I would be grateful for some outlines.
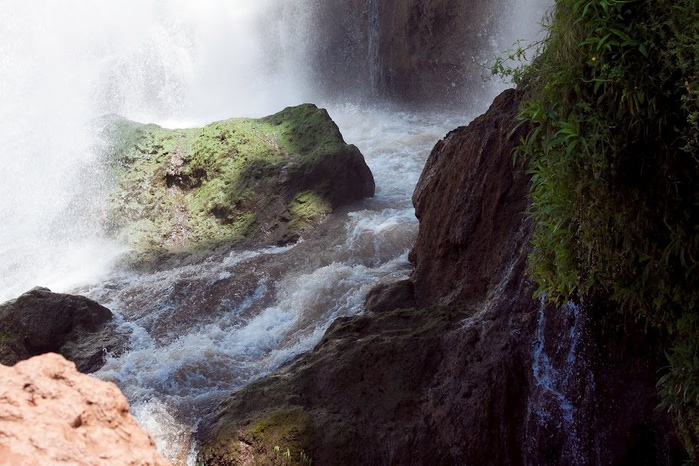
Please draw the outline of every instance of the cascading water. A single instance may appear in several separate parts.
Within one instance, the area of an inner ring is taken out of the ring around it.
[[[537,316],[537,327],[532,349],[533,363],[532,368],[534,385],[530,395],[527,425],[528,438],[556,438],[554,451],[548,451],[540,445],[530,445],[532,450],[545,451],[535,456],[539,462],[542,456],[547,456],[547,461],[575,465],[588,464],[594,450],[594,436],[590,436],[586,426],[591,425],[587,409],[590,405],[587,401],[595,387],[594,378],[589,368],[584,346],[584,316],[580,306],[572,302],[567,303],[559,307],[547,306],[543,297]],[[547,324],[547,311],[554,312],[553,321]],[[533,434],[539,430],[547,432],[546,436]]]
[[[0,186],[0,277],[0,300],[12,298],[36,285],[85,294],[112,309],[130,342],[125,354],[110,357],[98,377],[115,381],[126,394],[139,421],[155,436],[162,451],[179,464],[192,457],[189,439],[199,410],[226,394],[312,348],[335,317],[361,312],[365,295],[377,282],[406,277],[410,270],[407,258],[417,227],[410,198],[429,150],[443,134],[481,112],[498,90],[498,85],[464,103],[467,113],[401,112],[351,104],[352,95],[318,102],[309,70],[315,2],[308,0],[241,0],[167,1],[156,0],[89,2],[75,0],[63,2],[16,2],[0,11],[0,148],[5,180]],[[97,164],[97,140],[92,127],[94,119],[106,113],[117,113],[133,120],[185,127],[233,116],[261,116],[304,101],[314,101],[328,108],[347,140],[361,148],[376,179],[377,195],[351,211],[332,216],[316,233],[289,247],[229,252],[153,274],[114,269],[113,264],[124,250],[99,231],[101,206],[110,183]],[[368,0],[370,92],[377,96],[377,2]],[[536,18],[523,30],[503,18],[504,30],[493,31],[493,54],[537,30]],[[541,0],[518,0],[516,8],[540,12]]]
[[[367,50],[369,74],[369,85],[371,97],[378,96],[378,87],[380,79],[379,56],[379,33],[380,29],[379,16],[379,5],[378,0],[367,0],[367,34],[368,50]]]

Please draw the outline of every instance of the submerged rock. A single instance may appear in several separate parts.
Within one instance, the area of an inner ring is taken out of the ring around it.
[[[113,318],[111,311],[86,297],[52,292],[48,289],[37,287],[15,299],[0,305],[0,364],[11,365],[35,355],[51,352],[59,353],[75,363],[80,371],[87,373],[96,371],[103,365],[106,353],[120,350],[124,342],[115,332],[109,321]]]
[[[412,198],[420,224],[418,237],[410,257],[416,267],[409,281],[377,289],[367,298],[367,308],[376,312],[337,320],[314,350],[281,371],[241,389],[200,425],[201,460],[212,465],[233,464],[247,457],[264,464],[277,464],[277,446],[297,464],[310,457],[315,465],[413,464],[458,465],[468,464],[527,465],[642,464],[679,465],[683,457],[667,415],[654,409],[658,401],[654,381],[662,359],[653,335],[598,322],[594,307],[546,306],[532,296],[536,288],[526,275],[531,228],[526,214],[529,204],[529,177],[523,164],[513,164],[512,153],[526,127],[515,128],[521,93],[510,89],[498,97],[485,115],[450,133],[434,147]]]
[[[117,181],[106,216],[112,232],[134,248],[142,261],[164,254],[208,248],[224,242],[232,243],[281,244],[293,241],[337,207],[374,195],[374,181],[361,153],[355,146],[346,144],[338,128],[326,111],[311,104],[304,104],[261,119],[234,119],[217,122],[200,128],[170,130],[154,125],[145,125],[118,118],[107,119],[104,133]]]
[[[115,385],[79,373],[73,364],[57,354],[46,354],[20,362],[13,367],[0,366],[0,391],[2,395],[0,406],[0,464],[9,466],[52,465],[115,466],[121,465],[164,466],[171,464],[156,451],[154,440],[140,428],[136,421],[130,414],[127,400]]]

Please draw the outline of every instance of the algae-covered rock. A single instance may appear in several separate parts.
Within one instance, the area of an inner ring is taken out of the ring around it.
[[[131,246],[142,261],[163,254],[209,247],[224,242],[243,243],[282,244],[296,240],[305,229],[315,224],[335,208],[374,195],[374,181],[361,153],[355,146],[346,144],[338,128],[326,111],[311,104],[304,104],[261,119],[237,118],[213,123],[202,128],[166,129],[152,124],[146,125],[115,117],[107,118],[104,133],[116,181],[107,214],[109,231]]]

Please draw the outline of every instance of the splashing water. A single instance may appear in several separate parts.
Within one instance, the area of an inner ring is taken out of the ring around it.
[[[342,95],[332,101],[319,101],[310,77],[308,51],[313,39],[312,0],[200,0],[130,0],[91,2],[85,0],[14,2],[0,9],[0,156],[5,177],[0,187],[0,302],[14,297],[34,286],[43,285],[57,291],[80,291],[112,309],[129,344],[125,354],[111,355],[98,377],[115,381],[126,394],[140,423],[154,435],[162,452],[179,464],[193,462],[195,449],[190,443],[198,410],[235,389],[275,369],[315,346],[334,318],[362,312],[364,296],[378,282],[406,277],[411,270],[406,258],[418,228],[410,198],[429,150],[446,132],[480,114],[503,85],[497,82],[483,95],[474,95],[460,114],[400,112],[351,104],[351,96]],[[359,146],[377,181],[377,195],[350,212],[329,218],[317,234],[289,247],[232,252],[208,257],[204,261],[150,274],[112,270],[124,248],[102,234],[100,228],[109,182],[97,161],[98,144],[92,122],[101,115],[114,112],[133,120],[173,126],[191,126],[233,116],[262,116],[307,100],[327,107],[348,141]],[[527,33],[504,21],[503,30],[492,33],[494,52],[505,48]],[[540,0],[520,0],[513,2],[535,12]],[[379,70],[370,66],[372,76],[368,88],[375,84]],[[374,41],[370,43],[369,57],[377,53]]]

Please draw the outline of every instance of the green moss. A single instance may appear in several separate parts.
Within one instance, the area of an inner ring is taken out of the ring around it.
[[[286,109],[272,116],[260,119],[239,118],[216,122],[201,128],[171,130],[112,117],[105,124],[104,137],[109,143],[105,152],[117,180],[108,207],[108,230],[132,247],[139,261],[148,261],[165,253],[185,251],[221,242],[247,243],[274,229],[281,221],[288,226],[274,242],[283,242],[297,238],[303,230],[320,221],[333,207],[329,197],[332,186],[328,181],[306,176],[327,159],[336,162],[349,151],[338,129],[325,110],[308,104]]]
[[[326,215],[331,212],[331,205],[323,196],[311,191],[305,191],[296,195],[288,204],[288,213],[290,229],[292,234],[299,235],[307,228],[312,225],[317,223]]]
[[[305,158],[310,159],[330,153],[343,151],[346,146],[338,127],[330,118],[326,110],[317,108],[314,104],[304,104],[294,107],[289,107],[275,114],[261,119],[260,128],[264,128],[264,132],[273,134],[276,141],[286,152],[300,155]]]
[[[240,428],[233,426],[221,430],[214,441],[206,444],[199,453],[199,463],[211,466],[219,466],[239,464],[243,463],[243,458],[252,459],[253,464],[260,465],[309,465],[313,462],[307,453],[311,435],[311,420],[309,414],[301,408],[295,407],[262,413],[249,422],[246,427]]]

